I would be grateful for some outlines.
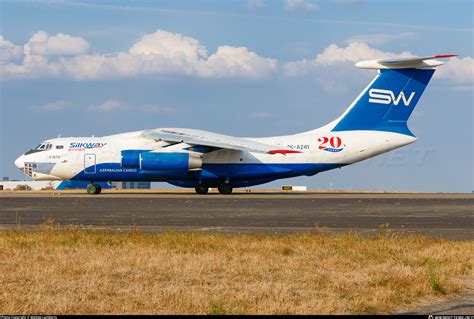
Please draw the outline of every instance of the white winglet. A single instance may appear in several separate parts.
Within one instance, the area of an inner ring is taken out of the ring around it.
[[[392,59],[381,59],[361,61],[356,63],[356,67],[366,69],[390,69],[413,68],[421,69],[426,68],[433,68],[447,63],[435,59],[444,58],[454,57],[458,55],[452,54],[444,54],[440,55],[421,57],[398,58]]]

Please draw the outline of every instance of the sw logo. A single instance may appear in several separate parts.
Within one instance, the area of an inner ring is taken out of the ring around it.
[[[373,88],[369,90],[369,97],[370,95],[369,101],[370,103],[389,104],[393,103],[396,107],[402,100],[405,106],[409,106],[416,92],[412,92],[407,100],[403,91],[400,92],[396,99],[393,91],[389,90],[379,89]]]
[[[336,136],[330,137],[332,138],[324,137],[318,138],[318,142],[320,142],[321,143],[318,148],[325,151],[331,152],[333,153],[342,151],[346,145],[342,145],[342,139]],[[329,146],[325,145],[329,143]]]

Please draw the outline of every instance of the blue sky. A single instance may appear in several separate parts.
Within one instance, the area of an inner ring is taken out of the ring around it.
[[[373,77],[372,71],[355,69],[354,62],[363,59],[393,56],[455,53],[461,55],[436,72],[408,125],[419,139],[415,144],[364,162],[315,176],[271,183],[270,188],[289,183],[307,185],[313,189],[381,189],[415,191],[451,191],[470,192],[473,188],[473,7],[472,1],[369,1],[345,0],[323,1],[296,0],[278,1],[77,1],[1,1],[0,44],[1,89],[0,112],[0,176],[23,178],[12,162],[17,156],[40,141],[61,134],[65,136],[103,135],[156,127],[191,127],[239,136],[262,136],[291,134],[316,128],[332,120],[342,112]],[[145,56],[150,53],[157,58],[151,60]]]

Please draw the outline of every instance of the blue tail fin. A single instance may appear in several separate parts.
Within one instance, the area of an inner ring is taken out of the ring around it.
[[[410,67],[408,68],[390,68],[380,69],[379,73],[371,83],[352,104],[335,125],[332,131],[367,130],[373,130],[393,132],[414,136],[407,127],[407,122],[416,105],[435,70],[431,68],[429,69],[421,69]]]

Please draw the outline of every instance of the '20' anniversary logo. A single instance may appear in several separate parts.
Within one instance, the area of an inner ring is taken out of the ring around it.
[[[345,146],[346,145],[342,145],[342,141],[340,137],[334,136],[332,137],[321,137],[317,139],[320,144],[318,148],[322,150],[335,153],[335,152],[339,152],[343,150]]]

